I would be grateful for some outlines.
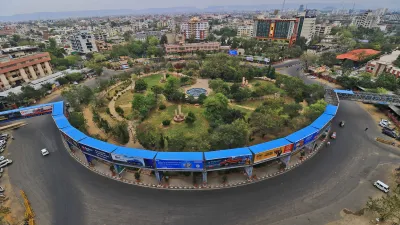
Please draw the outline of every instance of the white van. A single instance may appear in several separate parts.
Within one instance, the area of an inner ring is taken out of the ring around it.
[[[374,184],[374,186],[381,190],[382,191],[386,193],[390,192],[389,191],[389,186],[379,180],[377,180]]]

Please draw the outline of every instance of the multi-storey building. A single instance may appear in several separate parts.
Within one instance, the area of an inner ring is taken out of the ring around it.
[[[380,16],[375,15],[371,10],[367,11],[361,15],[355,16],[352,21],[352,25],[356,26],[357,27],[372,28],[377,26],[377,25],[380,21]]]
[[[254,20],[254,28],[253,33],[255,38],[259,40],[283,40],[289,43],[289,46],[293,45],[296,42],[298,29],[298,18],[292,19],[288,19],[272,18],[260,19],[258,18]]]
[[[315,24],[315,29],[314,36],[325,36],[330,34],[332,27],[330,25],[322,24],[317,24],[316,26]]]
[[[252,37],[253,35],[253,26],[248,25],[244,25],[242,26],[238,26],[237,31],[237,36],[242,37]]]
[[[164,45],[166,54],[177,53],[189,53],[197,51],[219,51],[221,46],[220,42],[205,42],[203,43],[189,43],[183,44],[185,43],[179,44],[166,44]]]
[[[86,30],[82,30],[69,37],[71,38],[70,39],[73,51],[75,51],[79,53],[83,53],[84,54],[92,52],[97,52],[98,50],[95,43],[94,38],[92,34]]]
[[[37,79],[37,78],[52,74],[52,70],[49,62],[51,59],[49,53],[45,52],[46,53],[39,53],[28,55],[23,56],[19,58],[13,59],[8,55],[4,55],[0,56],[0,89],[8,89],[14,86]]]
[[[297,38],[303,37],[306,38],[307,41],[310,41],[312,39],[315,32],[316,15],[315,11],[311,10],[306,10],[308,11],[302,12],[298,15],[299,22],[298,29],[298,36]]]
[[[95,41],[98,51],[108,51],[112,50],[112,47],[113,45],[104,41],[98,40]]]
[[[196,40],[204,40],[206,39],[208,35],[209,27],[208,21],[203,21],[196,17],[195,17],[186,22],[181,24],[181,33],[183,33],[186,40],[187,39],[193,38]]]

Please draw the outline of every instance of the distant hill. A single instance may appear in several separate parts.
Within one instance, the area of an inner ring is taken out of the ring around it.
[[[211,6],[201,9],[194,7],[183,7],[161,8],[151,8],[139,10],[127,9],[94,10],[75,11],[55,12],[40,12],[24,14],[18,14],[10,16],[0,16],[0,22],[11,22],[35,20],[60,19],[70,18],[85,17],[108,16],[131,15],[150,14],[164,14],[187,13],[221,12],[244,11],[260,11],[274,9],[281,9],[282,5],[280,4],[246,5]],[[325,10],[327,9],[341,8],[352,9],[352,4],[326,3],[310,3],[304,5],[309,9],[321,9]],[[294,9],[299,7],[300,3],[287,3],[284,9]],[[362,8],[369,7],[365,3]],[[357,4],[356,8],[361,8]]]

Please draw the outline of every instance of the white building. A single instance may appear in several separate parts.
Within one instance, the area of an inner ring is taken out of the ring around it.
[[[378,16],[382,16],[386,14],[388,10],[388,8],[379,8],[375,10],[374,14]]]
[[[356,26],[357,27],[372,28],[377,26],[377,25],[380,21],[380,16],[375,15],[371,12],[373,11],[367,11],[361,15],[355,16],[352,21],[352,25]]]
[[[204,40],[207,38],[209,30],[209,26],[208,21],[203,21],[196,17],[195,17],[186,22],[182,23],[181,26],[181,32],[185,37],[185,39],[189,39],[193,36],[195,40]]]
[[[314,35],[317,36],[325,36],[330,34],[332,27],[330,25],[322,24],[319,24],[315,25],[315,31]]]
[[[94,38],[92,34],[86,30],[82,30],[70,36],[71,46],[73,50],[77,52],[86,54],[87,53],[94,52],[98,52],[97,46],[96,46]]]
[[[238,26],[237,31],[237,36],[242,37],[253,37],[253,30],[254,30],[253,26],[248,25],[244,25],[242,26]]]
[[[299,14],[300,22],[299,21],[300,25],[299,28],[300,36],[306,38],[307,41],[309,41],[312,39],[315,32],[316,17],[313,13],[309,13],[307,10],[307,12],[303,12]]]

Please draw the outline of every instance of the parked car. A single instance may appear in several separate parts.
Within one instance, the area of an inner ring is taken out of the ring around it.
[[[398,138],[397,132],[396,134],[395,130],[385,129],[386,128],[382,129],[382,133],[393,138],[397,138],[396,139]]]
[[[308,77],[311,79],[317,79],[317,77],[313,76]]]
[[[380,126],[383,127],[387,127],[391,124],[390,121],[389,121],[385,119],[381,119],[381,121],[379,123]]]
[[[0,191],[1,193],[5,191],[5,189],[4,188],[0,186]]]
[[[46,149],[42,149],[41,152],[42,155],[45,156],[49,154],[48,150]]]
[[[2,161],[6,158],[4,156],[0,156],[0,161]]]
[[[9,159],[4,159],[6,160],[0,161],[0,168],[2,168],[12,163],[13,161]]]
[[[389,186],[382,182],[383,181],[377,180],[378,181],[374,182],[374,186],[381,190],[382,191],[386,193],[390,192],[389,191]]]

